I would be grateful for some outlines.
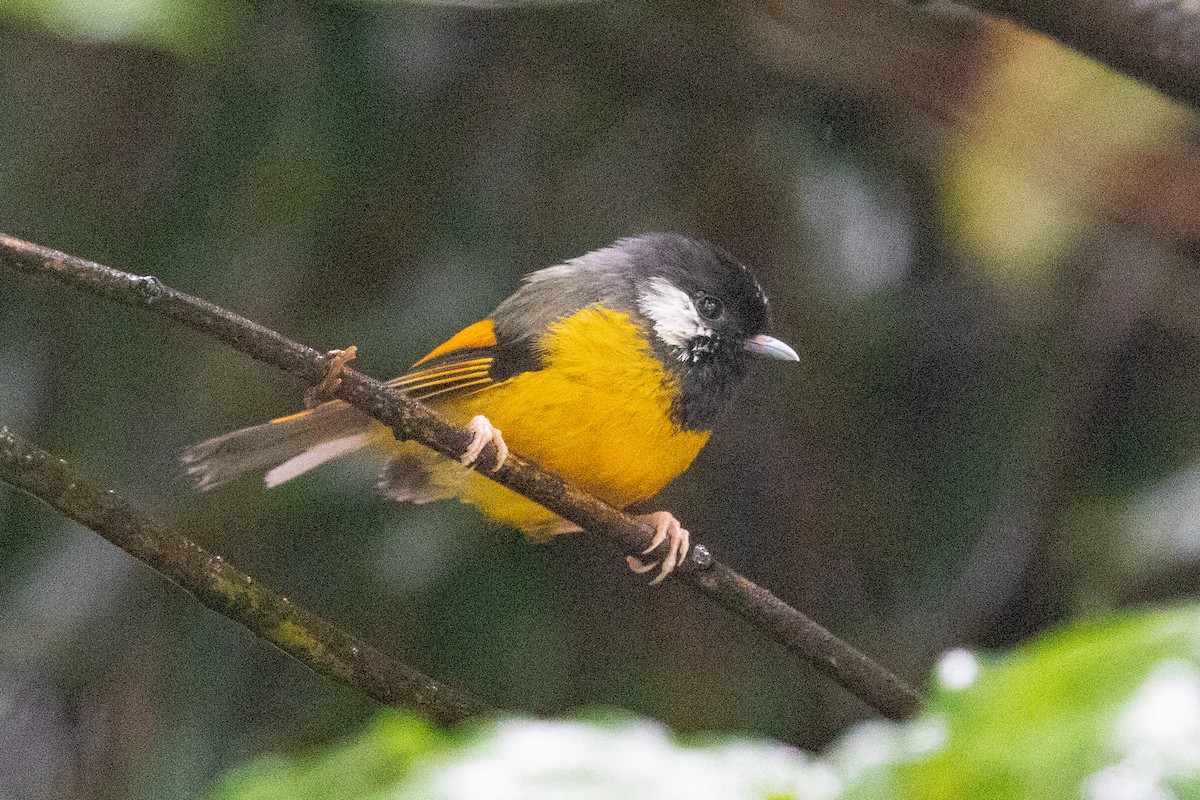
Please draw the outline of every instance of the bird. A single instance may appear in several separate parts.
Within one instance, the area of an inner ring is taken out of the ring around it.
[[[489,316],[459,331],[388,384],[422,401],[473,434],[467,452],[457,462],[411,441],[396,440],[389,428],[341,400],[329,400],[310,409],[209,439],[185,450],[181,459],[198,490],[210,490],[246,473],[267,467],[265,485],[275,487],[333,459],[364,449],[384,455],[377,488],[391,500],[421,503],[454,498],[477,507],[488,517],[518,529],[537,542],[580,528],[489,478],[473,465],[489,441],[497,446],[496,469],[506,460],[509,448],[619,509],[648,500],[691,465],[729,405],[754,356],[798,362],[796,350],[769,334],[769,300],[753,273],[725,250],[709,242],[678,233],[649,233],[631,237],[531,273]],[[652,584],[663,580],[687,555],[691,536],[672,513],[661,511],[638,516],[656,531],[645,557],[667,542],[663,557],[648,561],[628,556],[629,568],[639,573],[660,569]]]

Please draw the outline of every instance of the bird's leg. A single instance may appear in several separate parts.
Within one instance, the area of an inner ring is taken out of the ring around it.
[[[646,555],[656,550],[665,540],[667,543],[667,553],[661,564],[659,574],[651,581],[651,585],[657,585],[681,563],[686,556],[689,548],[690,534],[670,512],[661,511],[638,516],[638,520],[654,526],[655,532],[654,537],[649,547],[642,551],[641,555]],[[657,560],[647,563],[634,556],[626,556],[627,564],[634,573],[643,574],[652,570],[661,563]]]
[[[655,532],[652,542],[640,555],[647,555],[660,547],[664,541],[668,541],[668,552],[662,563],[659,575],[651,581],[651,586],[659,583],[683,561],[689,549],[690,534],[670,512],[656,512],[636,517],[639,521],[646,522],[654,526]],[[638,574],[644,574],[660,566],[658,560],[647,563],[634,556],[627,556],[626,560],[630,570]],[[558,535],[583,531],[580,527],[563,519],[550,531],[551,535]]]
[[[339,387],[341,383],[341,373],[347,363],[356,358],[357,346],[351,345],[343,350],[335,349],[327,352],[326,357],[328,361],[326,374],[320,383],[309,388],[305,395],[305,404],[307,409],[312,409],[333,398],[334,393]]]
[[[488,442],[493,442],[496,447],[496,462],[491,471],[495,472],[503,465],[508,456],[508,448],[499,429],[495,428],[487,417],[483,415],[477,415],[468,422],[467,428],[473,435],[472,441],[461,458],[461,463],[468,468],[472,467]]]

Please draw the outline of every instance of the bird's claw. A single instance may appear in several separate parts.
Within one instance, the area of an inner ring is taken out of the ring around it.
[[[499,429],[495,428],[487,417],[483,415],[477,415],[468,422],[467,428],[473,436],[470,444],[460,460],[464,467],[472,467],[482,452],[485,446],[490,442],[494,443],[496,448],[496,461],[491,471],[495,472],[504,464],[508,456],[508,448]]]
[[[640,555],[647,555],[659,548],[663,543],[667,541],[667,553],[661,561],[644,562],[635,556],[627,556],[626,560],[630,570],[638,574],[644,574],[659,566],[659,573],[649,584],[657,585],[678,566],[687,556],[690,540],[690,534],[670,512],[655,512],[650,514],[642,515],[636,519],[654,525],[655,533],[650,545]]]
[[[307,408],[312,409],[333,398],[334,394],[342,382],[341,374],[346,364],[355,359],[358,347],[351,345],[343,350],[337,349],[331,350],[326,353],[327,367],[325,376],[320,383],[311,387],[305,394],[305,404]]]

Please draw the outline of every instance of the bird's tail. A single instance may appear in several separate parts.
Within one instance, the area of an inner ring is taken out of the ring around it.
[[[276,486],[339,456],[355,451],[367,444],[370,438],[371,418],[341,401],[332,401],[307,411],[222,435],[190,447],[180,456],[188,475],[194,479],[198,490],[209,490],[256,469],[273,466],[264,478],[268,487]]]

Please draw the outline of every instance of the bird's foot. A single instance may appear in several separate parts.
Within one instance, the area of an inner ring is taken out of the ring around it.
[[[654,537],[649,547],[640,554],[647,555],[659,548],[663,543],[667,541],[667,552],[661,563],[657,560],[646,563],[634,556],[627,556],[626,560],[629,567],[634,573],[643,574],[659,567],[659,574],[651,581],[650,585],[657,585],[679,565],[686,556],[689,548],[690,534],[670,512],[655,512],[638,516],[637,520],[651,524],[655,530]]]
[[[471,419],[467,426],[473,437],[471,442],[466,451],[460,459],[462,464],[468,468],[472,467],[488,442],[494,442],[496,449],[496,461],[491,471],[495,472],[504,464],[508,456],[508,448],[499,429],[495,428],[487,417],[483,415],[477,415]]]
[[[326,375],[319,384],[311,387],[305,394],[305,404],[307,409],[312,409],[332,399],[336,391],[340,386],[342,381],[341,374],[346,365],[356,357],[357,347],[352,345],[342,350],[336,349],[326,352],[327,366]]]

